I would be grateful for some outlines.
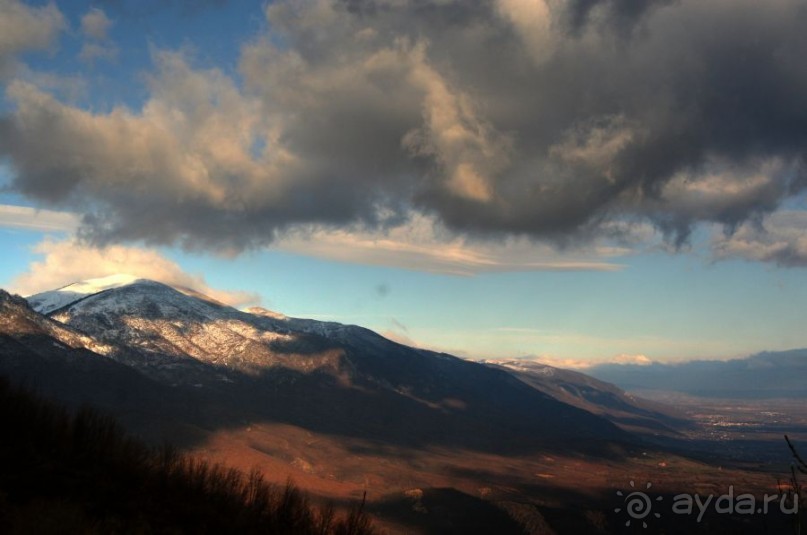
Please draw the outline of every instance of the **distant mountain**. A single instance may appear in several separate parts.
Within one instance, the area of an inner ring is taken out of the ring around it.
[[[508,370],[525,383],[558,400],[607,418],[624,429],[647,434],[678,434],[677,429],[691,425],[683,415],[675,412],[671,407],[640,398],[627,393],[613,384],[602,381],[582,373],[555,367],[529,360],[511,360],[485,361],[489,366],[500,367]]]
[[[194,392],[204,406],[215,407],[223,421],[265,420],[292,424],[315,432],[365,438],[407,446],[445,445],[495,451],[548,447],[564,443],[565,447],[595,448],[597,441],[633,439],[606,419],[554,398],[513,377],[509,372],[447,355],[400,345],[361,327],[285,317],[266,311],[242,312],[186,289],[173,287],[152,281],[124,279],[83,283],[29,297],[31,305],[50,315],[49,325],[59,323],[74,333],[82,333],[102,350],[108,361],[125,366],[162,387]]]
[[[589,374],[602,380],[614,383],[629,391],[666,391],[706,397],[749,399],[774,398],[807,398],[807,348],[781,352],[764,352],[746,358],[723,361],[700,360],[673,364],[629,365],[610,364],[597,366],[586,370]]]

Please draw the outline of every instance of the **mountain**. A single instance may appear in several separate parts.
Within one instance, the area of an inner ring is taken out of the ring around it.
[[[710,360],[693,361],[673,364],[629,365],[609,364],[590,368],[587,372],[601,380],[614,383],[627,390],[634,391],[660,391],[677,392],[704,397],[750,399],[779,398],[807,398],[807,348],[780,352],[763,352],[746,358],[722,361]]]
[[[404,346],[358,326],[293,318],[262,309],[237,310],[191,290],[142,279],[119,277],[75,284],[28,298],[47,316],[36,311],[23,299],[0,291],[0,373],[74,406],[89,403],[115,414],[128,429],[153,444],[167,440],[194,455],[247,470],[256,468],[277,484],[291,478],[315,498],[345,507],[367,495],[367,510],[389,533],[601,533],[624,524],[624,517],[614,513],[614,482],[662,480],[685,492],[694,474],[717,481],[738,481],[736,471],[723,472],[719,464],[684,458],[660,441],[638,436],[633,429],[653,434],[667,432],[666,415],[615,387],[576,373],[543,366],[470,362],[450,355]],[[658,416],[660,424],[654,429],[647,423]]]
[[[597,448],[597,441],[632,440],[631,436],[604,418],[558,400],[522,382],[508,372],[448,355],[400,345],[362,327],[286,317],[265,311],[243,312],[191,291],[148,280],[120,278],[79,284],[29,297],[30,303],[73,332],[84,333],[103,347],[105,356],[164,387],[190,389],[215,402],[216,410],[238,421],[248,420],[282,422],[325,434],[358,437],[407,446],[437,445],[497,451],[556,447]]]
[[[175,391],[149,379],[137,371],[109,357],[117,348],[98,341],[92,337],[32,311],[25,299],[0,291],[0,374],[12,380],[73,406],[89,404],[111,410],[122,416],[128,424],[139,418],[155,423],[154,415],[166,415],[165,407],[173,405],[178,399]]]
[[[678,434],[678,429],[687,428],[691,425],[683,415],[676,412],[671,407],[640,398],[628,393],[616,386],[579,372],[559,368],[529,360],[509,360],[485,361],[487,365],[506,369],[522,381],[536,389],[560,401],[604,417],[626,430],[646,434]]]
[[[27,299],[32,308],[41,313],[46,314],[101,291],[126,285],[139,279],[135,276],[124,274],[117,274],[105,277],[86,280],[68,285],[53,291],[45,292],[28,297]]]

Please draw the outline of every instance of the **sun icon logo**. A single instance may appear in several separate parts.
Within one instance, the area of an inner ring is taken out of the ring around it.
[[[633,521],[641,521],[643,529],[648,527],[646,520],[651,514],[656,518],[660,518],[661,514],[657,512],[653,513],[652,509],[654,501],[658,502],[664,499],[660,495],[653,500],[646,492],[640,490],[634,490],[626,494],[621,491],[616,492],[617,496],[623,498],[623,506],[615,508],[615,513],[620,513],[624,509],[630,518],[626,521],[625,526],[629,527]],[[649,490],[653,485],[649,482],[645,485],[645,490]],[[635,489],[635,482],[630,480],[630,485],[631,489]]]

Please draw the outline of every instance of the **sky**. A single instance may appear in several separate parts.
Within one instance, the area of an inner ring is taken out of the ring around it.
[[[761,351],[807,347],[807,193],[807,63],[807,7],[799,0],[646,0],[208,0],[111,0],[56,2],[0,0],[0,249],[0,286],[24,296],[92,277],[124,273],[190,286],[236,307],[261,306],[293,316],[364,325],[400,342],[476,358],[535,358],[562,366],[738,357]]]

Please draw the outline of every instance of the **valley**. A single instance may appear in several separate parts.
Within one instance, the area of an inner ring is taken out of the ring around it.
[[[22,0],[0,0],[0,535],[622,535],[803,535],[807,531],[807,255],[807,0]]]
[[[406,347],[360,327],[291,318],[263,310],[239,311],[192,291],[145,280],[118,279],[85,283],[26,300],[6,294],[0,295],[0,370],[9,377],[73,407],[88,403],[114,414],[135,435],[151,443],[171,442],[195,457],[247,471],[258,468],[268,481],[281,485],[290,479],[320,504],[331,503],[344,512],[366,497],[366,507],[377,526],[389,533],[619,533],[618,494],[633,482],[649,482],[660,497],[682,493],[715,493],[731,485],[756,495],[781,490],[778,484],[787,476],[790,458],[781,434],[788,431],[797,442],[805,437],[798,401],[744,405],[672,394],[646,399],[580,373],[526,362],[471,362],[441,353]],[[750,533],[760,527],[747,519],[716,516],[705,524],[687,524],[685,517],[670,525],[690,533],[709,533],[715,524]],[[778,526],[789,518],[766,518]]]

